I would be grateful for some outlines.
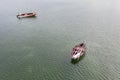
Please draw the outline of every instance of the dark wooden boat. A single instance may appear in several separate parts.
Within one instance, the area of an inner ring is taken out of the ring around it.
[[[36,13],[34,12],[30,12],[32,13],[20,13],[16,16],[19,18],[26,18],[24,17],[28,18],[26,17],[32,17],[36,16]]]
[[[71,58],[75,60],[78,59],[79,60],[81,56],[83,56],[85,53],[86,49],[86,45],[83,41],[83,43],[76,45],[75,46],[72,51],[71,54]]]

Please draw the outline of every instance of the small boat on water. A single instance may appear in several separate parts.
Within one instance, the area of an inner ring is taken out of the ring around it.
[[[83,41],[83,43],[76,45],[75,46],[72,51],[71,53],[71,57],[73,60],[77,60],[75,59],[79,60],[81,56],[83,56],[85,53],[86,49],[86,45]]]
[[[18,13],[17,17],[19,18],[23,18],[32,17],[36,16],[36,12],[33,12],[29,13]]]

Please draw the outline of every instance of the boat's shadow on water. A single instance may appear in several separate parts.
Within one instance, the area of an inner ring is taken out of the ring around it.
[[[77,60],[71,59],[71,64],[76,64],[83,60],[85,56],[85,54],[82,56],[81,56],[79,60],[75,59]]]

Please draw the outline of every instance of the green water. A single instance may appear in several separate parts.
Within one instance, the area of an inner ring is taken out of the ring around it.
[[[5,0],[1,0],[0,5],[0,63],[0,80],[120,80],[120,5],[120,1],[118,0],[60,0]],[[83,41],[85,41],[87,45],[87,51],[85,55],[77,62],[72,62],[70,54],[73,47]],[[16,16],[19,12],[30,12],[32,11],[37,12],[37,17],[29,18],[17,19]]]

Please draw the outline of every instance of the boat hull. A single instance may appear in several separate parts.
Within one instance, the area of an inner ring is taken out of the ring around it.
[[[75,60],[77,59],[81,59],[79,58],[84,55],[86,51],[86,45],[87,44],[83,43],[80,44],[75,46],[72,51],[71,54],[71,58]],[[82,44],[82,46],[80,45]]]
[[[36,13],[34,12],[30,12],[32,13],[20,13],[16,16],[19,18],[24,18],[31,17],[35,17],[36,15]]]

